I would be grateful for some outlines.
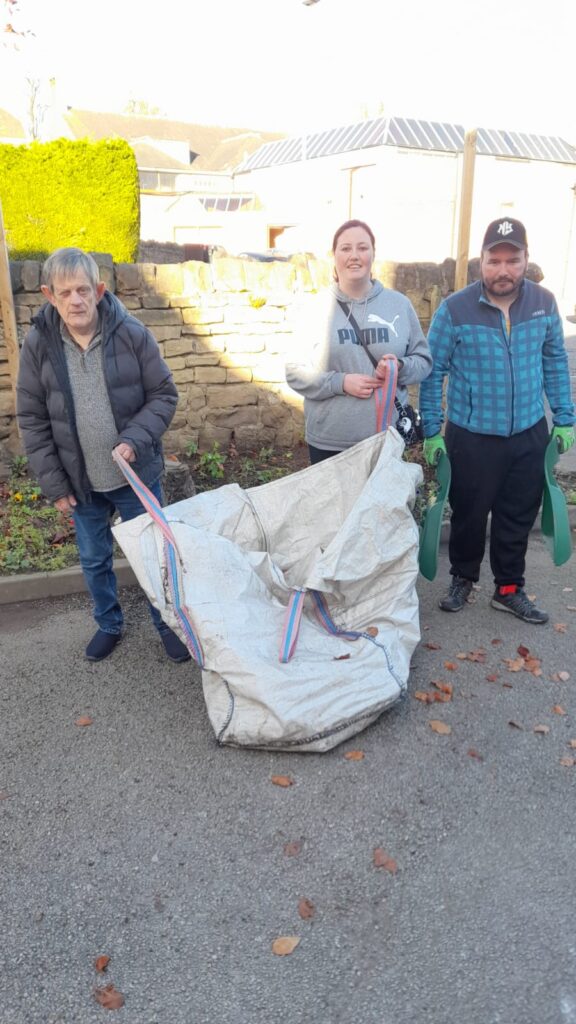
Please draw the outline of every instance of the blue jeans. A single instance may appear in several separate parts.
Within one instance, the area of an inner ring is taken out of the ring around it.
[[[117,583],[113,568],[113,538],[111,530],[111,519],[116,510],[125,522],[144,513],[145,509],[129,485],[111,491],[91,491],[91,502],[77,504],[73,509],[76,537],[83,574],[94,603],[94,617],[100,629],[106,633],[117,634],[122,633],[123,617],[117,594]],[[160,634],[169,632],[169,628],[163,621],[157,609],[149,605],[153,623]],[[160,481],[148,487],[161,504],[162,496]]]

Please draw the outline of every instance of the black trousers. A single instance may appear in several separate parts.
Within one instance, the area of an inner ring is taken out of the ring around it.
[[[310,464],[313,465],[325,460],[335,455],[340,453],[340,450],[329,450],[319,449],[309,444],[308,446],[309,450]]]
[[[525,559],[529,534],[537,515],[542,498],[544,479],[544,454],[549,438],[549,430],[545,417],[531,428],[510,437],[475,434],[451,423],[447,424],[445,439],[452,470],[452,478],[449,499],[452,511],[449,553],[452,574],[478,581],[485,549],[487,520],[491,512],[490,547],[490,562],[496,585],[511,585],[524,586]]]

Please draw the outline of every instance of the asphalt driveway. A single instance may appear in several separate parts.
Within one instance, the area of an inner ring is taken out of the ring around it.
[[[138,590],[123,592],[129,631],[110,661],[94,666],[80,657],[92,629],[87,599],[81,595],[0,608],[0,802],[1,1024],[91,1024],[104,1018],[132,1024],[572,1024],[576,1021],[576,767],[561,762],[576,756],[569,742],[576,739],[576,578],[573,562],[555,570],[537,534],[529,547],[529,589],[552,614],[548,627],[529,627],[488,607],[489,573],[472,606],[456,617],[441,613],[435,605],[445,585],[446,562],[435,584],[419,581],[424,644],[416,651],[408,697],[365,732],[327,755],[299,755],[220,749],[210,730],[196,668],[165,661]],[[125,1007],[109,1013],[94,1000],[93,988],[110,984],[125,995]],[[453,684],[452,701],[425,704],[413,694],[433,691],[432,680]],[[511,668],[522,644],[541,662],[542,674]],[[274,956],[271,945],[279,935],[301,939],[290,956]],[[290,774],[295,785],[282,789],[270,781],[273,774]],[[111,957],[106,973],[98,976],[93,963],[100,954]],[[430,719],[451,726],[445,736],[432,731]],[[384,850],[385,867],[374,866],[374,849]],[[304,920],[298,910],[303,897],[312,903]],[[362,750],[363,760],[345,760],[350,750]]]

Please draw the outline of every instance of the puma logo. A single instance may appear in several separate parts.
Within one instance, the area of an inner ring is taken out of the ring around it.
[[[399,314],[395,316],[393,321],[389,322],[383,319],[376,314],[370,313],[367,318],[368,322],[374,323],[378,323],[390,329],[396,338],[398,337],[398,333],[394,325],[399,318]]]

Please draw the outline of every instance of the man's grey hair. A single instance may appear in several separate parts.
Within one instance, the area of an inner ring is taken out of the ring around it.
[[[100,279],[99,268],[93,257],[78,248],[66,247],[54,251],[44,263],[41,276],[41,283],[53,291],[53,286],[55,279],[72,277],[79,271],[83,271],[95,289]]]

